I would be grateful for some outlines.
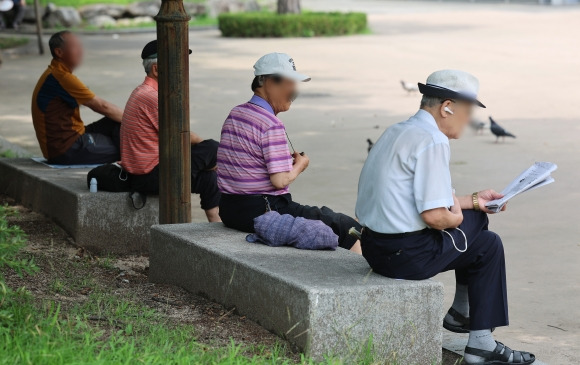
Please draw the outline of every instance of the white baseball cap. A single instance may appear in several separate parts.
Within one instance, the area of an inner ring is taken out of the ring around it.
[[[289,55],[282,53],[270,53],[261,57],[254,65],[254,76],[269,75],[277,75],[300,82],[307,82],[311,80],[310,77],[297,72],[294,60]]]
[[[12,9],[14,5],[14,1],[10,0],[0,0],[0,12],[6,12]]]
[[[425,95],[451,99],[457,99],[469,101],[485,109],[485,106],[477,98],[479,87],[479,82],[476,77],[466,72],[458,70],[443,70],[434,72],[427,77],[426,84],[418,83],[420,92]]]

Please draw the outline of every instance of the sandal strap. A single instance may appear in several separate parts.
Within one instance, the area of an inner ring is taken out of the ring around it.
[[[509,347],[502,344],[504,350],[502,354],[503,358],[503,361],[508,362],[510,357],[511,357],[512,353],[514,353],[514,351],[510,348]],[[496,349],[497,351],[497,346]],[[501,350],[500,351],[501,353]]]
[[[500,361],[507,362],[511,354],[511,349],[501,343],[496,341],[496,347],[493,351],[489,351],[476,348],[468,347],[465,348],[465,353],[481,357],[489,361]],[[505,350],[502,354],[502,351],[505,347]],[[507,352],[507,357],[505,356]]]
[[[532,354],[528,352],[520,351],[514,351],[514,359],[515,359],[516,358],[516,354],[519,355],[520,360],[518,361],[521,363],[523,363],[531,361],[533,359],[535,359],[535,356]],[[517,364],[517,362],[514,361],[515,364]]]
[[[468,354],[481,357],[485,359],[487,361],[498,361],[496,360],[504,361],[502,354],[490,351],[474,348],[470,347],[466,347],[465,350],[465,354]]]
[[[459,323],[468,328],[470,323],[470,319],[464,316],[452,307],[448,310],[448,314],[453,318],[453,320]]]
[[[530,353],[522,351],[515,351],[507,346],[500,342],[496,341],[496,347],[493,351],[489,351],[470,347],[465,347],[465,353],[468,354],[478,356],[483,358],[487,361],[501,361],[507,363],[512,355],[513,353],[512,363],[515,364],[529,363],[532,359],[536,359],[534,355]]]

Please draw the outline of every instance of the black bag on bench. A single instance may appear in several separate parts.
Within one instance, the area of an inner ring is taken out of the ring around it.
[[[87,185],[90,189],[90,183],[91,179],[96,178],[98,189],[110,192],[131,192],[130,176],[129,173],[122,168],[118,163],[112,163],[99,166],[90,170],[87,176]]]
[[[90,190],[90,183],[91,179],[96,178],[98,189],[110,192],[130,192],[129,197],[133,206],[137,210],[141,209],[146,205],[147,197],[145,193],[137,192],[131,187],[131,175],[126,171],[117,163],[112,163],[99,166],[89,171],[87,178],[87,185]],[[135,202],[135,195],[137,195],[142,203],[138,206]]]

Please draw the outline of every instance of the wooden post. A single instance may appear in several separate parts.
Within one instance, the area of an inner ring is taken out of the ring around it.
[[[42,21],[40,11],[40,7],[39,0],[34,0],[35,15],[36,21],[36,28],[38,43],[39,50],[39,54],[43,55],[44,53],[44,46],[42,38]]]
[[[188,23],[190,19],[183,6],[183,0],[163,0],[159,13],[155,18],[157,25],[159,86],[160,187],[159,197],[160,203],[159,224],[186,223],[191,222],[191,155],[189,111],[189,58]]]

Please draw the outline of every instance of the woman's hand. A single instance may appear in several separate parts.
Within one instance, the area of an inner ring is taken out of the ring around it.
[[[487,203],[494,200],[502,198],[504,195],[495,191],[491,189],[487,189],[487,190],[480,191],[478,194],[478,199],[480,210],[488,214],[494,214],[494,212],[490,211],[486,206]],[[501,211],[505,211],[507,206],[504,206]]]

